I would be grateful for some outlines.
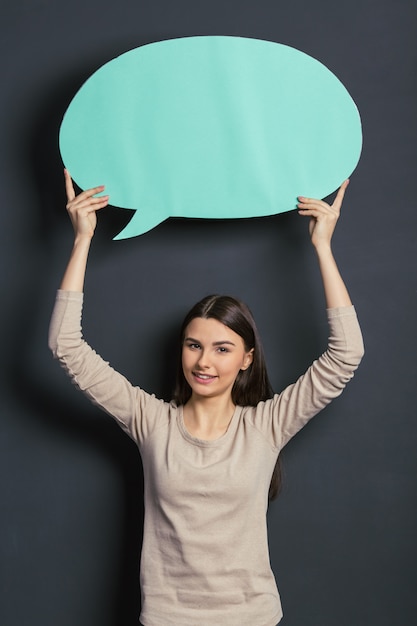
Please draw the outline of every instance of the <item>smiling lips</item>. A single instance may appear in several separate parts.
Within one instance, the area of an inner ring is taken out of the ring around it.
[[[204,384],[210,383],[210,382],[218,377],[214,376],[213,376],[196,371],[192,371],[193,375],[196,380],[201,383]]]

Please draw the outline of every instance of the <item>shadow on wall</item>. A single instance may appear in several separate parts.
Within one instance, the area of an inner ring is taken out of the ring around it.
[[[78,403],[68,404],[68,399],[50,390],[39,389],[24,367],[15,362],[9,369],[10,386],[20,400],[21,405],[29,411],[32,419],[37,421],[52,433],[52,439],[56,434],[58,447],[60,439],[65,439],[76,460],[78,447],[88,449],[94,462],[96,456],[105,461],[106,467],[115,468],[123,486],[123,492],[118,500],[123,505],[123,511],[115,513],[121,521],[121,533],[116,542],[121,552],[113,559],[110,596],[115,598],[112,603],[106,597],[106,605],[114,605],[114,617],[109,623],[116,625],[136,625],[140,610],[139,566],[143,532],[143,471],[139,453],[135,444],[109,419],[98,409],[80,411]],[[101,559],[108,563],[110,556],[103,554]],[[57,567],[66,569],[66,564],[56,562]],[[75,514],[80,503],[73,502]],[[103,520],[103,529],[108,525],[109,520]],[[80,551],[85,550],[85,545],[77,546]],[[65,485],[57,485],[65,491]],[[53,464],[50,472],[54,473]],[[71,387],[68,381],[70,395]]]
[[[92,454],[105,459],[106,465],[117,468],[121,475],[124,491],[120,500],[123,504],[121,536],[117,538],[120,551],[114,560],[114,576],[111,580],[110,600],[106,597],[106,605],[114,608],[108,622],[115,625],[136,625],[140,611],[139,565],[143,531],[143,471],[137,447],[111,420],[106,418],[98,408],[83,408],[68,380],[68,397],[53,388],[53,378],[50,382],[51,387],[38,384],[39,378],[33,370],[33,366],[42,368],[43,353],[36,354],[36,364],[31,353],[34,341],[36,319],[41,312],[43,318],[45,305],[45,290],[49,289],[48,276],[35,276],[35,282],[29,266],[27,284],[17,288],[17,296],[10,310],[6,384],[24,414],[47,431],[70,445],[76,456],[78,446],[90,449]],[[26,137],[21,137],[24,162],[35,189],[39,208],[29,244],[43,254],[64,223],[67,232],[68,218],[64,209],[65,201],[62,170],[57,144],[58,131],[63,112],[81,81],[76,77],[57,87],[56,93],[49,92],[44,104],[41,117],[35,119]],[[130,211],[109,211],[103,218],[96,248],[99,255],[103,250],[100,241],[107,242],[130,218]],[[66,485],[59,485],[51,463],[51,483],[56,479],[55,487],[64,490]],[[65,570],[67,563],[52,558],[53,566]],[[42,563],[42,553],[35,555],[40,563],[40,576],[50,556]],[[44,326],[48,325],[50,310],[48,310]],[[68,594],[78,594],[69,585]],[[34,554],[42,548],[34,543]],[[78,598],[73,599],[75,615]],[[56,572],[57,580],[63,577],[62,572]],[[71,503],[76,514],[77,502]],[[46,353],[46,336],[42,348]],[[59,604],[61,598],[57,597],[53,603]],[[56,362],[50,367],[60,369]],[[46,357],[53,361],[49,351]],[[27,302],[32,302],[34,306],[28,307]],[[52,579],[55,573],[47,572]],[[84,550],[84,545],[74,549]],[[103,554],[103,561],[110,558]],[[33,615],[35,624],[38,616]],[[52,457],[57,453],[51,450]],[[50,292],[46,301],[50,301]],[[32,459],[26,459],[29,465]]]

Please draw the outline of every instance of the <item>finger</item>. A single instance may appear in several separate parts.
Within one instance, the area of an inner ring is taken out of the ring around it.
[[[91,196],[85,196],[81,194],[77,196],[72,201],[67,204],[73,207],[87,206],[91,204],[95,204],[100,202],[101,200],[109,198],[109,195]]]
[[[329,205],[322,200],[314,198],[310,198],[302,196],[298,196],[299,204],[302,204],[308,206],[313,206],[319,208],[325,209],[329,208]]]
[[[309,217],[315,220],[316,222],[329,223],[335,224],[337,222],[338,216],[337,212],[333,211],[327,212],[320,210],[311,208],[298,209],[298,214],[302,216]]]
[[[75,193],[71,177],[69,171],[66,169],[64,169],[64,175],[66,191],[67,198],[68,202],[72,201],[75,197]]]
[[[299,211],[303,211],[303,215],[307,215],[306,211],[314,211],[314,216],[318,219],[323,219],[327,217],[331,217],[333,219],[339,217],[340,211],[338,206],[332,206],[322,201],[317,201],[313,200],[310,202],[302,202],[298,203],[297,207]]]
[[[68,170],[64,168],[64,174],[68,203],[72,202],[76,198],[73,184],[71,176]],[[103,191],[105,187],[104,185],[99,185],[101,186],[94,187],[90,189],[86,190],[76,197],[84,199],[84,198],[93,196]]]
[[[314,199],[307,198],[300,196],[299,197],[299,202],[297,206],[316,207],[314,208],[321,209],[319,208],[324,209],[328,208],[328,205],[322,201]]]
[[[323,202],[317,201],[311,200],[313,201],[305,201],[297,203],[297,208],[303,210],[313,210],[324,215],[326,214],[338,212],[334,208]]]
[[[71,200],[69,200],[67,204],[67,209],[71,206],[78,206],[85,201],[90,202],[94,200],[100,199],[98,198],[94,198],[95,195],[102,192],[105,188],[103,184],[102,186],[95,187],[87,190],[81,193],[77,196],[73,196]],[[104,197],[103,195],[99,197]],[[104,196],[107,197],[109,196]]]
[[[349,179],[346,179],[342,184],[339,189],[332,206],[340,210],[347,187],[349,183]]]
[[[328,204],[322,200],[307,197],[303,196],[297,196],[301,203],[296,206],[300,206],[300,204],[318,207],[322,207],[324,209],[334,209],[339,211],[343,200],[346,189],[349,183],[349,179],[346,179],[342,184],[339,189],[334,201],[332,205]]]
[[[91,198],[97,194],[102,192],[105,188],[104,184],[96,187],[94,187],[86,190],[80,193],[78,196],[79,199],[83,200],[87,198]]]
[[[67,209],[71,211],[84,211],[88,213],[93,212],[107,205],[109,200],[109,196],[107,195],[105,196],[101,196],[97,198],[96,197],[80,199],[80,197],[76,198],[73,202],[68,203]]]
[[[305,208],[303,209],[299,209],[298,212],[300,215],[313,217],[317,219],[321,218],[323,214],[323,213],[314,209],[309,209]]]

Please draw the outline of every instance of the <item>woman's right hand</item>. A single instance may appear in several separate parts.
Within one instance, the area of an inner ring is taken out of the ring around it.
[[[66,207],[68,212],[74,229],[75,239],[90,239],[93,237],[97,222],[96,212],[108,205],[109,195],[96,197],[96,194],[100,193],[104,190],[104,186],[95,187],[82,192],[76,197],[73,184],[69,171],[65,169],[64,172],[67,201]]]

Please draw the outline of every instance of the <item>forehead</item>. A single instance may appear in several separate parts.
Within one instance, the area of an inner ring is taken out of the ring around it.
[[[230,341],[236,345],[243,345],[243,341],[242,337],[227,326],[217,320],[210,318],[207,319],[198,317],[192,320],[185,329],[184,337],[186,338],[190,337],[198,340],[204,343],[210,343],[222,341]]]

